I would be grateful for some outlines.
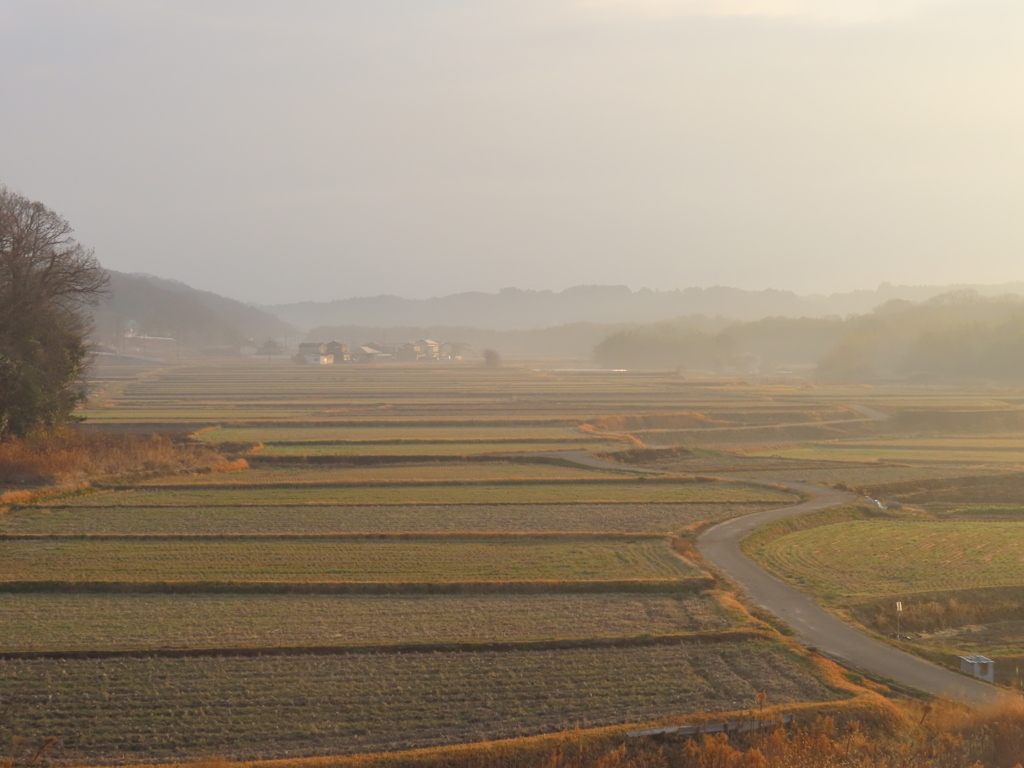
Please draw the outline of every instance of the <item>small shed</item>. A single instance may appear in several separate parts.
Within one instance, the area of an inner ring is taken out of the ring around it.
[[[990,682],[994,682],[994,662],[987,657],[980,655],[960,656],[960,670],[964,673]]]

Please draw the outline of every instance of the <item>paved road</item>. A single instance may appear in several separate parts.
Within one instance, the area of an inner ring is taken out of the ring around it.
[[[1006,694],[999,689],[975,679],[935,665],[864,634],[824,610],[809,596],[772,575],[744,555],[739,547],[740,542],[755,529],[774,521],[862,500],[855,495],[829,488],[800,483],[743,479],[742,482],[772,483],[811,495],[810,501],[793,506],[756,513],[725,521],[705,531],[697,538],[697,547],[703,557],[739,587],[753,603],[775,614],[793,629],[802,643],[840,661],[847,666],[889,679],[903,685],[970,704],[988,703]],[[593,468],[627,470],[664,474],[664,471],[630,467],[596,458],[585,452],[560,452],[550,454]]]
[[[697,548],[705,559],[739,586],[753,603],[772,612],[792,628],[804,645],[815,648],[851,667],[893,680],[903,685],[971,704],[988,703],[1004,694],[996,687],[938,666],[863,634],[818,606],[811,597],[770,574],[743,554],[738,544],[755,529],[773,521],[861,500],[854,495],[832,489],[798,483],[779,483],[794,490],[812,494],[811,500],[795,506],[752,514],[723,522],[705,531],[697,538]]]

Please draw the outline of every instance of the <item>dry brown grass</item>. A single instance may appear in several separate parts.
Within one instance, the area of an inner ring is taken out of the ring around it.
[[[25,500],[26,492],[12,489],[37,488],[56,485],[65,486],[110,476],[133,476],[193,469],[217,471],[243,469],[249,466],[242,460],[231,462],[212,446],[170,438],[162,435],[103,435],[86,433],[73,428],[0,443],[0,503],[13,503]]]

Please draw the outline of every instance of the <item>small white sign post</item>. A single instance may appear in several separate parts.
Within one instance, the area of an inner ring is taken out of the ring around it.
[[[901,616],[903,609],[902,602],[897,600],[896,604],[897,622],[897,640],[901,640]]]

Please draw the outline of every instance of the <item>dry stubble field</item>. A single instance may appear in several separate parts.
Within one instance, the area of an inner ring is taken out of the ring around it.
[[[424,746],[748,707],[763,690],[772,702],[829,700],[844,695],[823,682],[818,668],[779,639],[740,639],[730,631],[766,628],[710,593],[644,594],[569,594],[556,586],[596,579],[676,578],[698,571],[671,551],[664,534],[796,500],[780,489],[686,478],[660,480],[548,465],[463,462],[446,458],[491,453],[626,449],[638,444],[697,444],[712,449],[675,472],[759,477],[772,468],[734,452],[823,432],[874,438],[877,428],[849,403],[894,410],[930,400],[914,395],[681,378],[675,374],[549,371],[420,366],[307,368],[274,364],[204,363],[167,367],[99,387],[86,412],[92,429],[186,431],[233,454],[260,457],[256,468],[227,474],[121,479],[120,486],[20,504],[0,517],[0,532],[11,534],[246,534],[247,540],[65,539],[0,541],[3,581],[63,581],[45,593],[0,592],[0,605],[11,620],[0,630],[0,650],[23,653],[218,649],[221,657],[10,658],[0,661],[2,690],[21,692],[13,723],[32,739],[55,734],[61,741],[49,761],[107,763],[206,757],[276,757]],[[464,579],[539,579],[556,585],[543,594],[368,595],[254,594],[93,594],[75,591],[74,580],[209,580],[413,580],[426,585]],[[787,471],[901,470],[885,464],[789,460]],[[352,541],[317,534],[413,532],[440,533],[442,538]],[[303,647],[373,645],[377,652],[310,656]],[[305,456],[360,460],[357,468],[288,463]],[[446,463],[384,466],[385,462],[435,453]],[[467,539],[466,533],[565,533],[540,537]],[[517,650],[486,650],[472,645],[512,641],[542,643]],[[407,646],[428,643],[456,644],[449,650],[412,654]],[[284,656],[238,657],[252,647],[282,649]],[[602,532],[650,532],[655,537],[598,537]],[[261,539],[253,534],[301,534],[300,539]],[[555,649],[542,644],[561,639],[578,647]],[[630,642],[630,647],[600,647],[609,640]]]
[[[824,518],[813,529],[785,531],[767,541],[759,534],[753,549],[762,561],[802,589],[811,591],[839,614],[885,637],[897,633],[896,600],[904,606],[899,625],[905,639],[892,642],[957,669],[957,656],[979,653],[996,659],[996,676],[999,683],[1022,687],[1024,663],[1024,443],[1020,397],[1014,392],[956,390],[950,387],[855,390],[832,389],[830,399],[867,405],[888,417],[852,427],[848,425],[752,430],[738,439],[736,430],[710,431],[688,445],[690,450],[634,451],[630,463],[677,472],[700,472],[740,478],[767,478],[843,486],[862,493],[874,512],[856,519]],[[874,500],[904,508],[879,517]]]
[[[713,597],[700,595],[558,594],[537,595],[375,596],[205,594],[183,595],[135,594],[0,594],[0,646],[9,652],[275,647],[507,641],[528,641],[631,636],[640,628],[649,634],[664,635],[729,629],[737,621]]]
[[[397,749],[528,735],[573,728],[655,720],[669,714],[751,708],[762,691],[774,702],[835,700],[839,694],[817,680],[812,667],[771,641],[712,644],[508,652],[423,653],[245,658],[26,660],[2,662],[1,692],[23,691],[12,727],[30,733],[60,733],[62,759],[76,763],[168,761],[218,755],[250,759]]]
[[[420,582],[665,579],[697,575],[698,571],[673,553],[664,537],[637,539],[627,537],[600,539],[514,537],[495,540],[477,536],[472,540],[417,539],[383,540],[245,538],[233,540],[29,539],[0,541],[0,561],[4,562],[2,582],[46,582],[59,572],[62,581],[177,582]]]
[[[54,533],[59,534],[320,534],[338,532],[398,533],[403,532],[457,533],[462,532],[650,532],[675,533],[703,521],[711,522],[778,506],[778,501],[732,503],[685,503],[679,504],[639,503],[489,504],[390,505],[218,506],[205,505],[158,507],[55,505],[52,501],[17,508],[14,514],[0,515],[0,534]]]

